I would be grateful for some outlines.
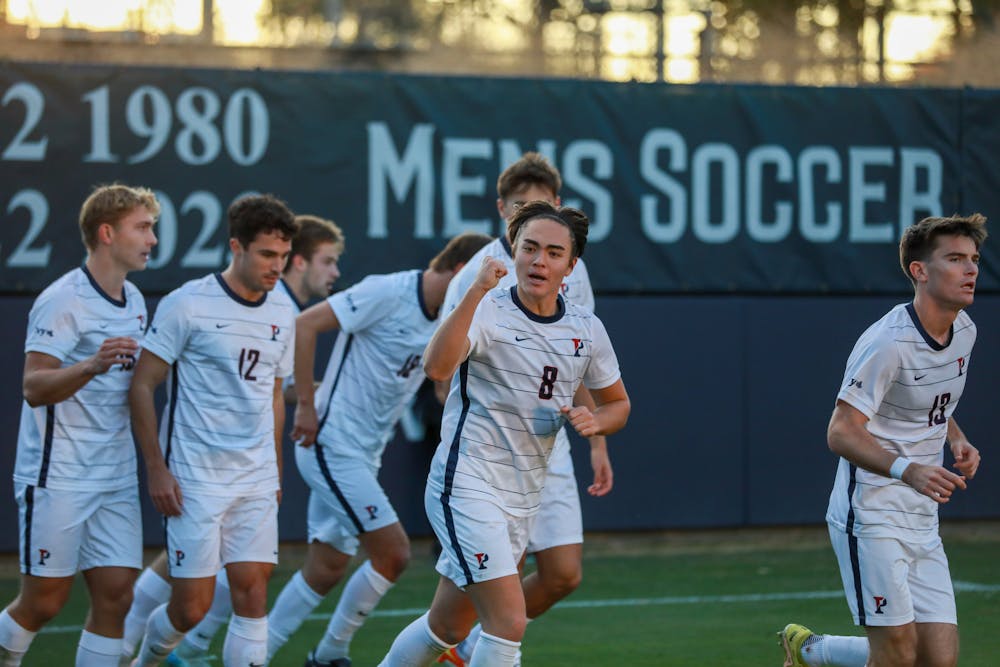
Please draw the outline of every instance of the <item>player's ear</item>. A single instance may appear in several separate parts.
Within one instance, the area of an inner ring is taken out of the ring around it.
[[[97,227],[97,238],[98,244],[111,245],[115,228],[111,223],[103,223]]]
[[[572,257],[570,261],[565,275],[568,276],[571,274],[578,260],[578,257]]]
[[[928,278],[928,274],[926,265],[923,261],[917,260],[912,260],[908,266],[910,273],[917,282],[926,282]]]

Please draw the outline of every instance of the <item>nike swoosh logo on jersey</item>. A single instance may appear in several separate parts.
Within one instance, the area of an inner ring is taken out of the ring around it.
[[[925,375],[914,375],[914,380],[917,381],[918,381],[924,378],[928,374],[923,374]]]
[[[220,329],[226,327],[230,326],[230,324],[221,324],[217,323],[215,326]]]
[[[531,337],[519,337],[515,335],[515,339],[517,342],[521,342],[529,339]]]

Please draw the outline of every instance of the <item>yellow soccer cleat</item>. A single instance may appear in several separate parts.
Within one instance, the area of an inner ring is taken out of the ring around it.
[[[785,653],[785,659],[782,667],[809,667],[803,660],[801,654],[801,650],[804,643],[808,638],[814,635],[813,631],[801,625],[792,623],[787,625],[778,635],[780,639],[780,643]]]
[[[437,659],[436,663],[451,664],[457,667],[465,667],[466,663],[458,654],[456,648],[452,647],[445,652]]]

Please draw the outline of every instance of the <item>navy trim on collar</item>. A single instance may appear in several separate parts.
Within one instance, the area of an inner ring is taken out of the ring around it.
[[[109,295],[102,289],[84,263],[81,267],[83,272],[88,279],[93,288],[97,291],[100,296],[116,307],[123,308],[127,305],[124,284],[122,290],[122,297],[119,301]]]
[[[938,351],[946,349],[952,342],[954,334],[954,323],[949,328],[948,340],[945,344],[941,344],[930,335],[923,326],[919,319],[913,303],[906,304],[906,309],[912,320],[916,329],[921,335],[925,341],[933,350]]]
[[[293,291],[287,283],[284,278],[280,278],[280,281],[284,287],[288,295],[300,313],[305,309],[304,304],[299,301],[297,297]]]
[[[508,239],[505,234],[504,236],[499,237],[502,246],[509,256],[513,259],[513,251]]]
[[[257,301],[250,301],[241,297],[231,289],[222,277],[221,272],[218,272],[213,274],[222,288],[233,300],[242,305],[250,307],[258,307],[264,304],[267,298],[267,292],[265,291],[262,297]]]
[[[515,284],[510,287],[510,294],[514,303],[530,320],[540,323],[553,323],[558,321],[562,318],[566,311],[565,302],[561,295],[557,295],[557,306],[556,313],[550,316],[541,316],[530,311],[521,301],[518,296]]]
[[[422,291],[423,270],[417,270],[417,285],[416,283],[417,298],[422,312],[426,319],[431,322],[435,321],[436,316],[430,313],[425,301]]]

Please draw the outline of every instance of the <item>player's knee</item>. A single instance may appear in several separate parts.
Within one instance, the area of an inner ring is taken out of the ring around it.
[[[526,615],[521,611],[505,609],[500,614],[494,614],[488,619],[482,619],[482,626],[484,631],[492,635],[511,641],[521,641],[524,635],[527,623]]]
[[[373,569],[382,576],[390,581],[395,582],[402,575],[409,563],[410,559],[410,552],[409,543],[400,546],[378,555],[372,555],[371,559]]]
[[[233,604],[233,610],[236,615],[256,618],[266,616],[267,588],[267,579],[261,579],[248,582],[238,588],[231,587],[231,592]]]
[[[126,584],[101,587],[99,592],[92,593],[92,608],[95,615],[103,615],[110,618],[123,619],[131,607],[133,599],[133,587],[127,583]]]
[[[302,570],[303,578],[312,590],[321,595],[325,595],[343,578],[346,568],[346,563],[329,563],[318,560],[308,561]]]
[[[545,572],[544,574],[540,574],[540,579],[549,597],[557,600],[566,597],[579,587],[582,581],[582,568],[576,567]]]
[[[172,625],[178,630],[186,632],[199,623],[206,615],[212,600],[205,601],[200,599],[181,600],[171,600],[168,609],[168,615]]]
[[[56,617],[63,607],[68,599],[68,594],[53,593],[45,595],[35,596],[27,598],[23,596],[18,598],[13,605],[10,613],[14,616],[22,618],[26,620],[25,626],[40,627]]]
[[[917,663],[917,645],[914,637],[904,634],[893,635],[890,640],[882,643],[878,652],[882,655],[875,660],[875,664],[883,664],[895,667],[914,667]]]

